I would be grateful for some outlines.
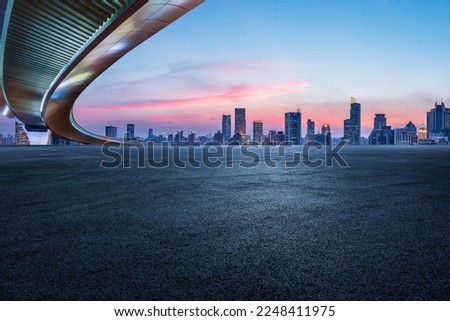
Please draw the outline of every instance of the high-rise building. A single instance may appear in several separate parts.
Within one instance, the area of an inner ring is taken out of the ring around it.
[[[222,126],[223,144],[227,144],[230,142],[231,136],[231,115],[224,115],[226,114],[222,115]]]
[[[385,114],[375,114],[374,123],[374,129],[380,129],[384,126],[387,126],[387,122]]]
[[[321,128],[320,132],[319,132],[315,134],[307,134],[305,138],[305,143],[317,142],[321,144],[331,145],[332,141],[331,129],[330,125],[326,124],[323,124]]]
[[[195,131],[191,131],[188,136],[188,143],[191,144],[191,145],[195,143],[196,137],[196,133]]]
[[[351,122],[350,118],[344,120],[343,129],[343,139],[348,141],[349,144],[351,139],[352,138],[354,137],[353,132],[354,127],[352,122]],[[354,142],[354,139],[353,140]]]
[[[387,121],[386,120],[385,114],[375,114],[374,121],[374,128],[369,136],[368,143],[371,145],[390,145],[394,144],[394,130],[391,129],[391,126],[386,125]]]
[[[8,134],[8,136],[6,138],[6,142],[5,144],[9,145],[13,145],[14,143],[14,136],[10,134]]]
[[[323,124],[321,129],[321,133],[324,135],[325,135],[331,132],[331,130],[330,125],[326,124]]]
[[[277,131],[277,141],[276,139],[277,144],[279,144],[283,143],[287,141],[286,138],[285,133],[282,131]]]
[[[301,144],[301,137],[302,139],[301,132],[301,114],[298,110],[297,112],[289,112],[285,113],[285,133],[284,131],[285,140],[296,145]]]
[[[135,136],[135,128],[134,124],[127,124],[127,131],[125,136],[126,140],[134,140]]]
[[[329,124],[323,124],[321,130],[321,135],[323,135],[323,143],[329,145],[331,144],[332,139],[331,132],[331,128]]]
[[[441,100],[441,104],[435,103],[435,105],[427,114],[427,132],[429,136],[433,134],[437,134],[450,135],[450,108],[446,108],[444,103]]]
[[[174,137],[174,143],[179,143],[184,141],[184,137],[183,130],[178,130]]]
[[[268,143],[272,145],[275,145],[277,142],[277,131],[275,130],[270,130],[268,136]]]
[[[148,135],[146,140],[149,141],[151,141],[154,137],[154,133],[152,128],[149,128],[148,131]]]
[[[308,142],[316,141],[315,128],[315,122],[310,119],[308,119],[307,122],[307,132],[305,136],[305,143],[310,143]]]
[[[246,134],[246,112],[245,108],[235,108],[235,134],[238,133],[242,136],[245,136]]]
[[[450,108],[445,108],[444,115],[444,125],[445,135],[450,137]]]
[[[263,125],[262,121],[260,120],[254,120],[253,123],[253,141],[256,143],[261,144],[264,142]]]
[[[117,127],[113,126],[106,126],[105,129],[105,136],[113,138],[117,138]]]
[[[351,97],[350,113],[350,117],[344,121],[344,139],[348,140],[349,144],[359,145],[361,137],[361,104],[357,102],[356,98]]]
[[[310,119],[308,119],[307,122],[307,135],[313,135],[315,132],[315,122]]]
[[[15,145],[30,145],[30,143],[28,135],[25,129],[25,125],[22,124],[18,122],[15,122]]]

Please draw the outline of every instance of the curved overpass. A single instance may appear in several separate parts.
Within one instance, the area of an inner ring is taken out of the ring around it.
[[[129,51],[204,1],[202,0],[137,0],[71,1],[45,1],[9,0],[0,7],[1,46],[0,51],[0,112],[7,117],[16,118],[23,122],[28,130],[40,131],[49,129],[61,137],[82,143],[95,144],[117,140],[88,131],[78,124],[73,117],[72,108],[75,101],[84,89],[98,76]]]

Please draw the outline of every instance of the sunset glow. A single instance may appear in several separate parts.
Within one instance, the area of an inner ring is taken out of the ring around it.
[[[364,1],[282,1],[278,3],[247,1],[240,2],[238,11],[233,1],[208,0],[200,7],[165,29],[129,53],[92,83],[75,103],[74,116],[82,126],[102,134],[106,125],[115,125],[123,132],[127,123],[135,123],[137,136],[145,136],[148,128],[153,128],[156,133],[172,133],[179,129],[193,130],[202,135],[220,130],[222,114],[233,114],[235,106],[247,108],[247,125],[249,129],[254,119],[263,120],[265,133],[271,129],[282,130],[284,126],[284,113],[300,109],[304,129],[308,118],[314,120],[317,126],[328,122],[336,138],[342,135],[343,120],[348,117],[350,97],[355,96],[362,105],[362,135],[367,136],[372,128],[374,113],[385,113],[389,124],[394,128],[403,126],[410,121],[419,126],[426,121],[425,114],[434,104],[436,97],[450,103],[448,88],[447,72],[450,68],[449,43],[445,41],[450,31],[445,14],[450,8],[448,1]],[[12,127],[12,122],[2,118],[0,125],[5,128]]]

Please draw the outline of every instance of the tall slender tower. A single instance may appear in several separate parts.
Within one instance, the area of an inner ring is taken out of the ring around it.
[[[298,110],[297,112],[289,112],[285,113],[285,139],[286,141],[294,144],[297,145],[301,144],[301,114]]]
[[[135,134],[135,128],[134,124],[127,124],[126,140],[134,140]]]
[[[263,143],[264,138],[263,129],[263,124],[261,120],[254,120],[253,123],[253,140],[254,142],[259,144]]]
[[[348,140],[350,144],[356,145],[360,145],[361,131],[361,104],[357,102],[356,98],[352,97],[351,96],[350,113],[350,117],[344,121],[344,139]]]
[[[242,136],[246,135],[246,112],[245,108],[235,108],[235,134],[238,133]]]
[[[222,130],[223,140],[223,144],[228,144],[230,140],[231,134],[231,115],[222,115]]]
[[[315,131],[315,122],[310,119],[308,119],[307,122],[307,134],[310,135],[314,135]]]

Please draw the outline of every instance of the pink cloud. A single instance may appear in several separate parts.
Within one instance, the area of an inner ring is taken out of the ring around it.
[[[256,100],[263,100],[270,97],[282,95],[297,92],[305,90],[308,86],[305,82],[295,81],[289,81],[264,85],[238,85],[230,87],[224,92],[215,94],[195,97],[174,99],[157,99],[144,102],[111,106],[106,106],[100,107],[103,113],[105,109],[112,111],[130,111],[144,109],[186,107],[219,105]],[[178,95],[183,96],[183,94],[179,94]]]
[[[287,97],[292,94],[296,95],[307,88],[308,84],[301,81],[293,80],[267,84],[250,84],[231,86],[225,89],[216,88],[208,95],[197,95],[193,97],[170,99],[157,99],[144,102],[92,107],[81,106],[74,109],[75,119],[83,125],[101,132],[102,124],[116,124],[125,122],[141,123],[144,128],[150,125],[157,130],[188,128],[201,132],[205,130],[213,132],[221,127],[221,114],[232,114],[234,107],[239,105],[248,108],[248,119],[249,133],[251,129],[251,123],[253,119],[276,119],[265,115],[269,112],[277,114],[273,107],[280,106],[275,103],[283,94]],[[283,108],[287,111],[292,109],[292,103],[284,107],[278,112],[281,118],[284,113]],[[181,92],[177,92],[177,96],[186,97],[190,91],[186,89]]]

